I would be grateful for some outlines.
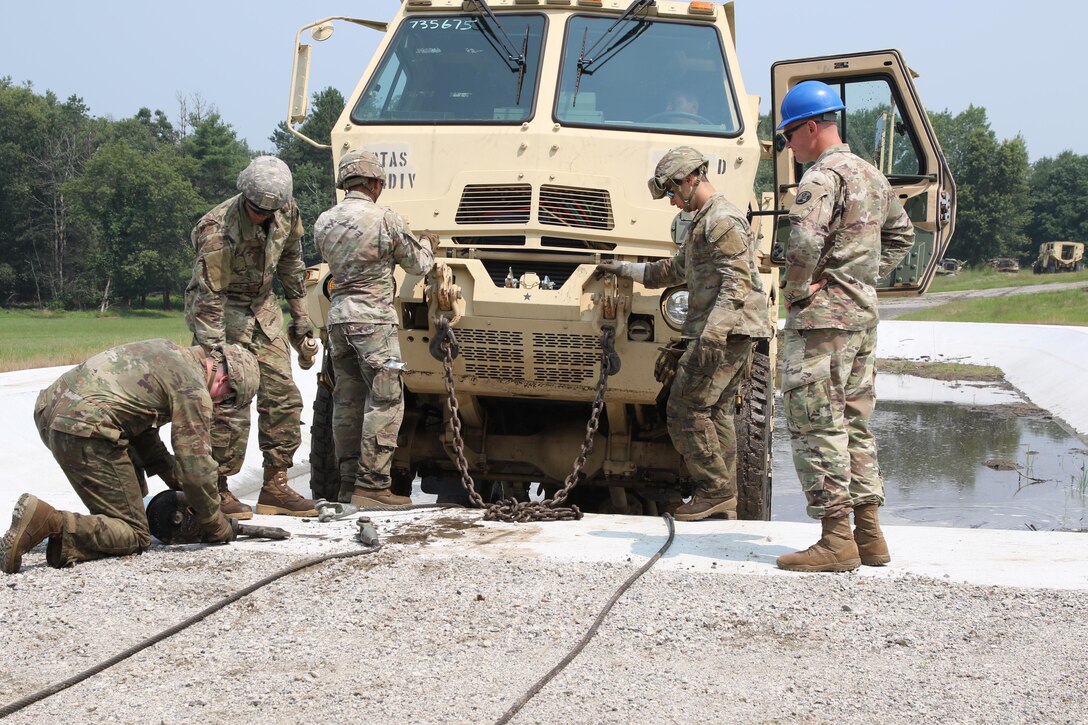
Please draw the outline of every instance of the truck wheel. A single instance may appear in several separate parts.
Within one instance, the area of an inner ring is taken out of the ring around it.
[[[1048,261],[1046,269],[1048,273],[1053,274],[1057,272],[1057,265],[1055,260],[1052,259]]]
[[[309,459],[311,470],[310,486],[314,499],[325,499],[329,501],[336,501],[339,493],[339,468],[335,451],[332,432],[333,399],[331,390],[319,383],[313,406],[313,420],[311,426],[311,449]]]
[[[1074,265],[1074,272],[1080,272],[1083,268],[1083,262],[1078,261]]]
[[[741,385],[742,407],[734,421],[736,431],[737,453],[738,518],[746,520],[770,520],[772,480],[771,460],[774,407],[772,373],[768,354],[756,350],[753,354],[752,376]]]

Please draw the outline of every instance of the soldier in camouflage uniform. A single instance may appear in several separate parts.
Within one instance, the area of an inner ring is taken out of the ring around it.
[[[650,289],[685,284],[689,293],[688,314],[681,332],[688,346],[679,360],[666,411],[669,431],[674,445],[685,461],[696,488],[690,501],[678,507],[673,516],[678,520],[700,520],[717,514],[735,520],[737,504],[736,437],[734,427],[734,398],[747,369],[755,339],[767,339],[771,332],[766,298],[756,262],[754,239],[744,214],[714,189],[706,177],[708,160],[694,148],[682,145],[665,153],[648,184],[654,200],[667,196],[674,207],[694,214],[686,239],[673,257],[649,263],[609,262],[598,265],[598,271],[636,279]]]
[[[33,415],[40,434],[90,514],[59,511],[28,493],[21,496],[14,509],[11,527],[0,544],[0,565],[7,574],[19,572],[22,556],[48,537],[47,562],[54,567],[110,556],[121,556],[146,550],[152,542],[141,497],[148,493],[143,475],[159,475],[170,487],[184,492],[207,542],[231,541],[234,531],[220,509],[210,431],[214,408],[248,405],[256,390],[259,372],[253,355],[238,345],[217,346],[209,355],[202,347],[181,347],[160,339],[125,344],[99,354],[69,371],[38,395]],[[171,424],[172,456],[159,438],[158,428]]]
[[[412,500],[391,491],[391,464],[404,411],[401,376],[403,365],[400,355],[397,317],[393,305],[393,268],[399,264],[407,273],[425,275],[434,265],[432,244],[437,238],[425,232],[418,241],[398,214],[376,203],[385,183],[385,172],[376,154],[353,150],[342,157],[338,168],[337,187],[346,191],[343,201],[320,215],[315,225],[315,244],[328,264],[334,281],[328,316],[334,383],[333,435],[341,477],[340,500],[365,508],[405,508]]]
[[[273,156],[256,157],[238,177],[239,193],[203,215],[190,235],[196,254],[194,273],[185,293],[187,325],[194,334],[194,342],[209,350],[223,342],[240,343],[256,355],[260,369],[260,384],[257,395],[259,443],[263,455],[264,481],[257,503],[257,513],[315,517],[314,502],[299,495],[287,484],[287,471],[301,442],[300,419],[303,403],[292,377],[290,346],[298,348],[312,335],[312,325],[304,309],[304,266],[300,241],[304,231],[297,205],[292,196],[292,175],[286,164]],[[219,463],[219,488],[225,514],[236,519],[252,518],[252,508],[240,502],[228,488],[227,478],[241,469],[249,434],[250,411],[240,408],[216,418],[213,434],[214,455]],[[286,335],[279,301],[272,288],[274,276],[281,282],[293,319]]]
[[[778,567],[798,571],[848,571],[862,565],[888,564],[890,556],[878,522],[877,509],[885,501],[878,467],[876,443],[867,423],[875,405],[874,371],[877,321],[876,280],[889,274],[913,245],[913,225],[887,180],[875,167],[852,153],[840,139],[837,121],[845,106],[832,88],[817,81],[806,81],[792,88],[782,102],[781,138],[799,163],[815,162],[803,175],[790,213],[791,229],[782,284],[788,312],[783,341],[782,386],[796,469],[808,502],[807,514],[822,521],[823,536],[806,551],[779,557]],[[857,528],[851,533],[849,515],[853,511]]]

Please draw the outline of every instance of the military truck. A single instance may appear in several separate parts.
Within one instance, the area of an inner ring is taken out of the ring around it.
[[[337,22],[352,22],[383,33],[331,134],[332,169],[347,150],[371,150],[382,158],[389,180],[379,202],[398,211],[416,231],[427,229],[440,235],[436,269],[427,279],[398,272],[395,305],[401,319],[400,342],[405,364],[406,412],[393,465],[394,488],[405,494],[418,474],[424,490],[455,497],[463,467],[485,499],[526,496],[535,483],[548,495],[562,484],[580,453],[586,457],[571,499],[589,512],[658,514],[690,491],[685,467],[666,431],[653,370],[661,348],[678,336],[688,307],[686,288],[648,289],[630,280],[594,276],[595,265],[606,260],[649,261],[672,255],[684,240],[690,218],[651,198],[645,184],[660,156],[675,145],[693,145],[709,158],[709,180],[749,215],[759,241],[760,271],[776,318],[779,270],[789,232],[786,216],[803,168],[757,135],[760,99],[747,92],[736,54],[733,3],[595,0],[405,0],[390,22],[328,17],[298,30],[288,128],[313,144],[295,128],[306,116],[311,47],[302,34],[325,41]],[[918,295],[928,287],[953,231],[955,187],[904,60],[896,50],[777,62],[772,69],[771,125],[785,91],[802,80],[817,78],[839,89],[847,103],[840,129],[855,151],[886,172],[917,227],[917,242],[907,258],[881,283],[881,294]],[[775,342],[760,343],[737,403],[739,516],[755,520],[770,518]],[[311,465],[313,496],[335,497],[339,481],[330,432],[332,370],[326,357],[314,406]],[[462,351],[448,369],[427,350],[437,333],[435,317],[448,321]],[[323,264],[307,271],[311,317],[324,321],[330,279]],[[774,192],[760,205],[752,191],[761,159],[773,164]],[[611,333],[622,367],[611,378],[601,374],[601,352]]]
[[[1039,254],[1032,268],[1034,274],[1079,271],[1083,268],[1084,250],[1084,244],[1079,242],[1065,241],[1044,242],[1040,245]]]

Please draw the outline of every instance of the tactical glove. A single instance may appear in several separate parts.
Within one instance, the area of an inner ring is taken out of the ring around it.
[[[640,263],[617,261],[600,262],[596,267],[595,275],[598,280],[606,274],[610,274],[626,278],[635,279],[641,282],[644,278],[645,263]]]
[[[201,524],[201,541],[204,543],[226,543],[232,541],[235,537],[235,531],[229,520],[220,511],[215,518],[210,521]]]
[[[421,246],[425,246],[433,253],[438,246],[440,242],[438,235],[430,231],[422,231],[418,236]]]

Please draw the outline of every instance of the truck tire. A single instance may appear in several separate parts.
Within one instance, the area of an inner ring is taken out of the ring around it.
[[[1057,272],[1057,265],[1055,259],[1050,259],[1047,264],[1046,269],[1047,273],[1053,274]]]
[[[340,483],[339,469],[334,446],[332,430],[333,396],[327,386],[319,383],[313,406],[313,420],[311,426],[311,449],[309,459],[311,470],[310,488],[314,499],[325,499],[329,501],[337,501]]]
[[[745,520],[770,520],[772,481],[771,459],[774,410],[773,375],[768,354],[758,350],[753,353],[752,375],[741,385],[742,406],[734,421],[736,432],[737,452],[738,518]]]

